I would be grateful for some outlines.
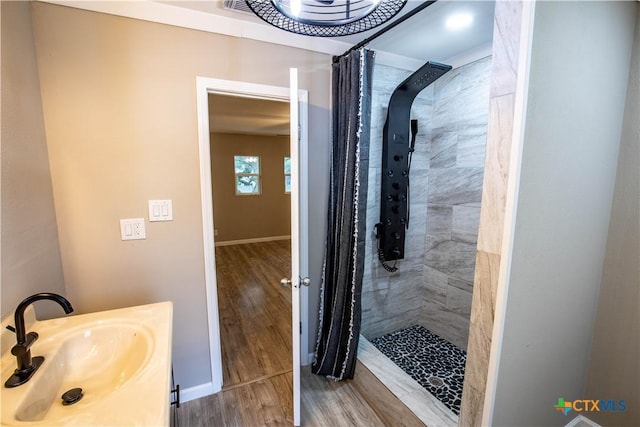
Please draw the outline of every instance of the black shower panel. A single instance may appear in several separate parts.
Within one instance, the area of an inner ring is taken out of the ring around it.
[[[451,66],[433,62],[428,62],[402,82],[394,91],[390,99],[387,116],[383,131],[382,170],[381,182],[380,223],[376,225],[376,235],[379,239],[379,255],[382,262],[400,259],[404,259],[404,251],[405,233],[409,223],[409,175],[411,155],[414,149],[415,136],[417,132],[418,122],[409,120],[412,103],[419,93],[451,69]],[[409,134],[410,126],[413,134],[411,140]]]

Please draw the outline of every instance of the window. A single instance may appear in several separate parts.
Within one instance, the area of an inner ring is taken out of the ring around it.
[[[284,157],[284,167],[285,189],[285,193],[291,193],[291,161],[290,157]]]
[[[236,195],[257,195],[261,194],[260,175],[260,160],[258,156],[234,156],[235,183],[236,191]]]

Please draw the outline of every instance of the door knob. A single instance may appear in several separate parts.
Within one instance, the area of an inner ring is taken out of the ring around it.
[[[297,288],[301,286],[310,286],[311,281],[310,278],[306,277],[300,279],[300,285],[296,286]],[[291,279],[285,278],[284,278],[280,280],[280,284],[285,287],[293,285]]]
[[[282,278],[280,281],[280,284],[285,287],[287,286],[291,286],[292,283],[290,279],[286,278]]]

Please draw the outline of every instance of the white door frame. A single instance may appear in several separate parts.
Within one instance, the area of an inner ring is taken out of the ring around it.
[[[197,109],[201,195],[204,251],[205,282],[209,336],[209,348],[211,368],[211,387],[206,387],[214,394],[222,389],[222,362],[215,257],[215,246],[213,214],[211,164],[208,101],[208,94],[218,94],[290,102],[289,88],[234,81],[222,80],[198,76],[196,80],[197,88]],[[302,207],[300,228],[308,229],[307,219],[308,195],[308,124],[307,120],[308,92],[304,90],[298,90],[300,113],[299,119],[300,131],[300,194]],[[303,286],[301,290],[300,306],[301,318],[301,364],[308,364],[308,288]],[[301,272],[308,271],[307,256],[302,256]],[[295,331],[296,325],[291,325]]]

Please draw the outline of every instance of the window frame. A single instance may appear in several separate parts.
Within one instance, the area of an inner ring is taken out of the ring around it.
[[[256,155],[234,155],[233,158],[234,184],[235,196],[258,196],[262,194],[261,164],[261,160],[260,156]],[[236,158],[240,158],[244,158],[248,157],[257,158],[257,165],[258,173],[250,173],[236,172]],[[249,193],[238,192],[238,178],[243,176],[252,177],[257,177],[257,192]]]
[[[290,188],[291,176],[291,170],[290,169],[288,174],[286,171],[286,160],[289,159],[290,164],[291,160],[290,156],[284,156],[283,164],[284,182],[284,193],[288,195],[292,194],[291,193],[291,189],[289,188],[287,192],[287,177],[289,177],[289,186]],[[291,169],[291,164],[289,166]]]

